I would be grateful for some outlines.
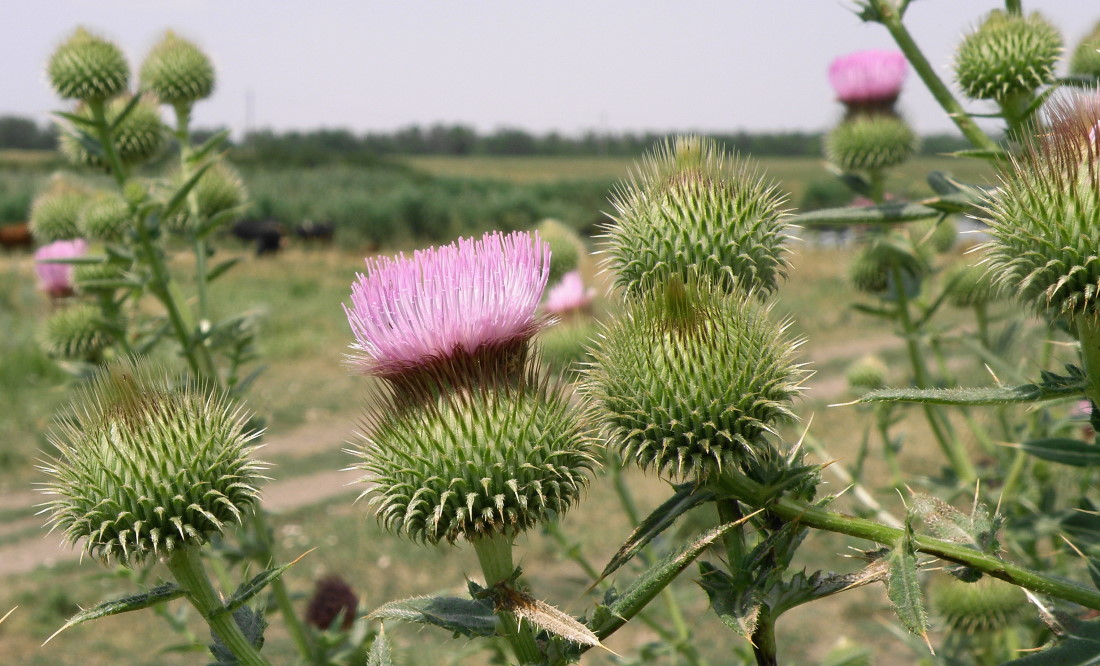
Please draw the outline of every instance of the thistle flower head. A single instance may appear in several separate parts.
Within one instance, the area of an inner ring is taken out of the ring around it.
[[[158,107],[150,98],[143,97],[118,125],[113,132],[114,148],[121,162],[125,165],[139,164],[156,156],[166,144],[166,129],[162,121]],[[63,131],[60,136],[60,149],[72,163],[104,168],[111,166],[103,156],[90,152],[78,136],[71,131]],[[106,119],[113,124],[130,104],[132,98],[124,95],[111,100],[106,106]],[[88,107],[82,105],[74,113],[90,120],[93,114]]]
[[[1074,75],[1091,77],[1100,79],[1100,22],[1098,22],[1091,32],[1085,36],[1075,49],[1070,59],[1069,72]]]
[[[685,285],[672,279],[664,293],[656,293],[630,303],[627,312],[609,325],[593,351],[594,362],[587,370],[583,387],[592,404],[592,416],[609,445],[618,447],[625,458],[659,473],[702,481],[732,464],[767,457],[774,447],[768,439],[780,423],[793,419],[789,404],[800,389],[803,373],[791,358],[796,344],[784,338],[785,327],[771,322],[766,311],[747,295],[725,293],[705,283]]]
[[[35,269],[39,282],[40,288],[53,298],[57,298],[72,295],[74,289],[73,278],[73,265],[61,263],[47,263],[51,260],[76,258],[85,255],[87,248],[87,243],[82,239],[75,239],[66,241],[57,241],[39,248],[35,253]]]
[[[29,222],[31,231],[36,240],[47,243],[60,240],[76,239],[80,234],[78,219],[82,209],[89,199],[89,191],[83,187],[59,178],[54,178],[46,189],[33,200],[29,213]]]
[[[529,341],[541,325],[535,313],[546,283],[549,263],[549,246],[535,234],[490,232],[478,240],[462,238],[449,245],[418,251],[412,256],[367,258],[367,271],[352,285],[351,306],[344,307],[356,339],[351,364],[363,373],[397,381],[426,372],[448,381],[462,380],[455,373],[456,368],[490,376],[522,369]]]
[[[997,283],[1042,314],[1072,318],[1080,315],[1097,316],[1097,301],[1100,296],[1100,258],[1096,249],[1100,236],[1100,91],[1063,95],[1048,105],[1045,114],[1045,126],[1033,145],[1012,163],[1001,185],[984,207],[991,240],[983,245],[984,259]]]
[[[581,256],[586,253],[584,243],[580,237],[575,231],[558,220],[546,219],[539,223],[536,228],[540,238],[549,244],[551,253],[548,280],[548,284],[557,283],[565,274],[578,269]]]
[[[546,300],[543,307],[546,312],[557,315],[562,315],[586,309],[590,305],[595,293],[594,289],[586,288],[578,271],[570,271],[564,275],[559,283],[549,289]]]
[[[323,631],[331,629],[337,618],[341,618],[340,628],[345,631],[350,629],[356,617],[359,602],[358,596],[350,585],[341,576],[333,574],[320,579],[316,583],[314,591],[308,602],[305,617],[306,623]]]
[[[126,89],[129,81],[129,67],[123,54],[115,44],[92,34],[81,27],[66,41],[59,46],[52,55],[47,66],[47,73],[51,84],[59,96],[66,99],[76,99],[86,101],[100,101],[114,97]]]
[[[140,76],[142,89],[150,93],[165,104],[189,104],[210,96],[214,89],[215,77],[213,66],[207,56],[194,44],[177,36],[173,31],[167,31],[164,37],[151,51],[141,67]]]
[[[192,381],[172,379],[151,367],[122,361],[101,371],[88,388],[79,391],[71,416],[54,430],[50,438],[59,453],[41,466],[52,478],[41,490],[54,498],[45,505],[51,527],[61,529],[71,543],[83,542],[84,551],[106,563],[115,561],[131,567],[186,546],[203,544],[255,506],[263,465],[249,458],[251,437],[244,432],[244,415],[226,399]]]
[[[1004,296],[1004,288],[999,284],[995,283],[991,274],[986,266],[961,262],[947,270],[944,280],[948,290],[948,302],[955,307],[964,308],[986,305],[1001,300]]]
[[[103,191],[90,197],[77,216],[76,225],[81,234],[88,238],[110,242],[116,242],[121,240],[131,226],[132,217],[129,204],[118,192],[109,192]]]
[[[1054,67],[1062,51],[1062,38],[1057,29],[1037,12],[1026,17],[994,9],[979,27],[963,39],[958,48],[955,58],[955,70],[958,84],[967,96],[973,99],[988,99],[1003,102],[1017,95],[1030,93],[1040,86],[1053,82],[1055,78]]]
[[[866,355],[851,364],[846,371],[846,378],[849,388],[853,393],[860,394],[885,387],[888,370],[887,366],[879,357],[872,355]]]
[[[763,296],[774,291],[786,273],[785,249],[786,213],[781,207],[784,201],[774,182],[763,180],[752,163],[727,154],[714,140],[697,137],[680,137],[659,147],[637,167],[629,182],[619,187],[611,199],[616,212],[605,231],[606,265],[615,275],[615,284],[634,297],[644,292],[652,283],[674,275],[685,281],[701,275],[728,291],[753,292]]]
[[[838,99],[852,110],[879,110],[889,112],[897,99],[908,72],[908,64],[903,53],[891,50],[862,50],[838,57],[829,66],[828,77]]]
[[[358,455],[364,460],[358,465],[369,473],[364,479],[373,485],[367,492],[380,522],[388,529],[417,541],[432,543],[518,533],[559,516],[578,500],[596,463],[582,428],[564,397],[535,378],[528,367],[525,381],[454,391],[436,391],[430,400],[408,408],[400,398],[386,402],[379,416],[370,417]]]
[[[879,114],[875,115],[859,115],[842,122],[825,137],[825,155],[830,162],[847,172],[882,169],[900,164],[912,156],[919,146],[919,137],[902,118]]]

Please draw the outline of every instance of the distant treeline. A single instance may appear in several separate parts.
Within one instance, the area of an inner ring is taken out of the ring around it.
[[[235,147],[235,161],[292,165],[347,164],[373,164],[379,156],[398,155],[612,156],[635,157],[671,135],[657,132],[631,133],[588,132],[580,136],[568,136],[555,132],[536,134],[519,129],[503,128],[484,135],[466,125],[440,125],[425,128],[413,126],[386,133],[372,132],[357,134],[347,129],[326,129],[278,132],[267,130],[249,132]],[[819,132],[738,132],[708,134],[728,148],[757,156],[821,156],[823,135]],[[9,115],[0,117],[0,149],[52,149],[56,147],[56,130],[54,126],[40,127],[30,119]],[[923,154],[938,154],[967,148],[969,144],[959,136],[941,134],[924,137]],[[196,133],[197,139],[214,133],[209,130]]]

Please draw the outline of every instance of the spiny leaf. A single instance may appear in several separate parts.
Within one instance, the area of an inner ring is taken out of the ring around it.
[[[88,621],[108,616],[142,609],[180,597],[184,594],[181,588],[174,583],[169,582],[154,588],[147,592],[101,603],[89,609],[83,610],[72,617],[59,629],[45,641],[43,645],[49,642],[64,630],[82,623]]]
[[[1085,390],[1085,381],[1031,384],[1008,387],[963,388],[941,389],[884,389],[873,391],[861,397],[857,402],[862,403],[885,402],[908,402],[928,404],[959,405],[995,405],[1019,403],[1037,402],[1082,395]]]
[[[529,622],[540,629],[584,646],[607,648],[602,645],[598,637],[586,626],[562,611],[506,584],[499,584],[493,588],[492,597],[495,603],[497,612],[509,612],[522,621]]]
[[[864,207],[823,209],[798,215],[794,220],[794,224],[807,227],[819,226],[861,224],[891,224],[926,219],[940,216],[942,212],[929,206],[915,203],[904,204],[896,203]]]
[[[214,613],[215,616],[228,612],[233,612],[259,593],[269,584],[281,576],[284,572],[297,563],[315,549],[311,549],[290,563],[269,569],[258,574],[248,581],[240,585],[234,593],[225,603],[222,609]]]
[[[385,635],[383,626],[373,642],[370,651],[368,655],[367,666],[393,666],[392,655],[392,649],[388,640]]]
[[[887,557],[889,569],[887,580],[888,596],[898,617],[910,632],[925,637],[928,624],[927,615],[923,606],[920,585],[917,574],[918,566],[916,553],[913,542],[914,536],[910,517],[907,517],[903,535]]]
[[[262,648],[265,642],[264,634],[267,624],[262,611],[253,609],[247,606],[243,606],[236,609],[232,615],[233,620],[240,629],[247,640],[258,650]],[[238,658],[215,631],[211,628],[211,636],[214,642],[208,646],[216,661],[209,666],[237,666],[241,663]]]
[[[469,638],[495,636],[497,631],[497,620],[492,603],[488,600],[474,600],[455,597],[428,597],[424,596],[390,602],[376,609],[368,615],[372,619],[392,619],[438,626]]]
[[[749,637],[754,633],[761,608],[761,604],[755,589],[739,590],[729,575],[706,562],[699,562],[701,578],[698,582],[707,594],[714,612],[724,624],[742,636]]]
[[[1066,633],[1059,643],[1046,649],[1007,663],[1006,666],[1094,666],[1100,663],[1100,621],[1081,621],[1069,618],[1060,618]]]
[[[1100,464],[1100,446],[1070,438],[1048,438],[1029,441],[1019,445],[1020,449],[1032,455],[1041,459],[1073,466],[1082,467],[1094,466]]]

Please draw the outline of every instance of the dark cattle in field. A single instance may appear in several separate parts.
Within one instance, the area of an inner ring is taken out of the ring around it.
[[[10,250],[18,248],[30,249],[33,245],[33,241],[28,223],[14,223],[0,226],[0,247]]]
[[[327,244],[332,242],[335,229],[334,223],[330,221],[315,222],[311,220],[306,220],[295,227],[295,236],[305,241],[312,241]]]
[[[233,235],[242,241],[254,241],[256,245],[256,252],[257,256],[276,253],[281,247],[284,234],[283,226],[272,220],[242,220],[235,223],[232,228]]]

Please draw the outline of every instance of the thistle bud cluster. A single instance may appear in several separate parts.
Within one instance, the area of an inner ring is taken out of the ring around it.
[[[1055,80],[1054,66],[1062,52],[1063,42],[1058,30],[1037,12],[1027,17],[994,9],[977,28],[965,37],[958,47],[955,58],[955,72],[959,86],[969,98],[994,100],[1004,104],[1021,95],[1029,95],[1038,87],[1049,84]]]

